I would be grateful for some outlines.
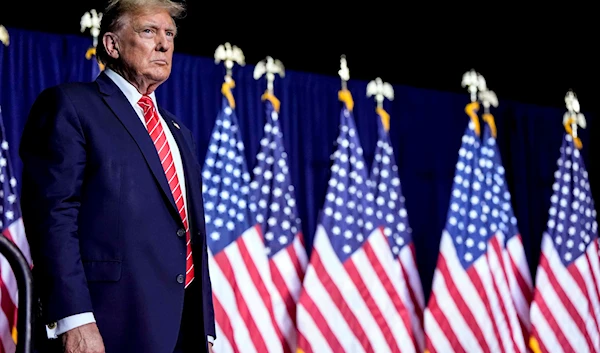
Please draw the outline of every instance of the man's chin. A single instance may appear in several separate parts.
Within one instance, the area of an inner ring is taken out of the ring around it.
[[[169,78],[171,70],[170,69],[159,70],[155,70],[147,75],[148,78],[152,81],[159,83],[161,83],[165,81]]]

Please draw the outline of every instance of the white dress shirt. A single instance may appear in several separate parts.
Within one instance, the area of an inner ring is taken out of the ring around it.
[[[170,148],[183,197],[185,210],[187,215],[186,185],[183,166],[179,149],[175,140],[167,123],[158,111],[158,107],[154,91],[149,95],[152,100],[156,109]],[[142,108],[138,105],[138,101],[142,98],[142,94],[130,83],[114,71],[106,67],[104,71],[109,78],[114,82],[123,93],[137,114],[145,128],[145,120]],[[52,339],[72,329],[86,324],[95,322],[95,318],[92,312],[87,312],[69,316],[57,321],[55,325],[46,325],[48,337]],[[214,343],[214,338],[208,335],[208,342]]]

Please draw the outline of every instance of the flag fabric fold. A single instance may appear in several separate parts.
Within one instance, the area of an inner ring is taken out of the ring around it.
[[[394,270],[392,253],[387,239],[375,224],[375,213],[371,190],[368,186],[368,172],[351,110],[352,102],[348,91],[340,92],[340,98],[344,103],[340,118],[340,131],[337,141],[337,149],[333,155],[333,163],[325,202],[320,213],[312,250],[297,310],[297,322],[299,333],[298,352],[336,352],[414,352],[410,320],[398,295],[394,279],[399,277]],[[372,201],[367,200],[369,194]]]
[[[265,95],[266,121],[264,127],[264,135],[260,142],[260,149],[256,157],[257,163],[253,171],[253,180],[250,185],[250,210],[254,213],[256,221],[259,225],[264,238],[273,286],[271,295],[275,320],[282,334],[284,352],[295,352],[297,343],[296,316],[296,306],[302,286],[302,282],[307,263],[307,256],[304,244],[300,218],[297,213],[295,193],[289,170],[287,154],[285,150],[278,112],[279,101],[272,95]]]
[[[227,97],[223,97],[222,109],[216,120],[202,172],[207,241],[209,252],[209,266],[212,285],[217,337],[213,350],[218,353],[240,352],[263,353],[283,352],[278,328],[273,321],[273,310],[270,294],[271,279],[261,231],[248,207],[250,177],[244,155],[244,148],[236,115]]]
[[[506,272],[508,257],[504,247],[506,237],[501,229],[503,216],[502,210],[505,205],[500,186],[494,185],[493,152],[486,146],[482,147],[479,135],[475,130],[475,123],[471,120],[463,136],[456,169],[446,225],[442,233],[439,257],[432,284],[432,292],[425,312],[424,321],[427,352],[526,352],[526,347],[511,294]]]
[[[600,267],[598,243],[597,215],[592,197],[588,175],[580,151],[574,144],[573,137],[565,132],[557,165],[547,228],[542,237],[541,252],[537,270],[531,313],[532,337],[530,345],[534,352],[600,352],[600,301]]]
[[[0,228],[3,236],[12,241],[19,249],[32,267],[32,261],[28,242],[26,238],[17,192],[17,180],[13,173],[12,166],[8,152],[9,146],[6,138],[1,109],[0,110],[0,222]],[[16,349],[16,325],[18,305],[18,290],[16,278],[6,258],[0,254],[0,352],[9,353],[14,353]]]
[[[373,164],[371,170],[371,186],[373,190],[373,199],[375,203],[375,212],[377,221],[376,226],[382,228],[383,233],[387,238],[395,260],[393,265],[398,275],[398,280],[403,282],[402,287],[408,289],[403,293],[398,293],[405,305],[411,320],[411,326],[417,351],[422,352],[424,348],[424,341],[423,324],[424,296],[421,282],[416,262],[416,254],[412,236],[412,231],[409,225],[407,212],[405,206],[405,199],[402,193],[401,183],[393,149],[388,131],[383,121],[389,121],[389,115],[382,109],[378,107],[378,139]]]
[[[525,342],[528,341],[530,329],[529,309],[533,292],[531,275],[517,221],[512,206],[511,197],[506,180],[505,172],[495,134],[490,125],[486,124],[484,132],[483,146],[489,155],[490,164],[493,180],[492,191],[499,196],[500,205],[499,210],[498,227],[505,236],[504,248],[506,259],[504,270],[508,281],[513,304],[519,319],[520,326]],[[484,120],[493,119],[490,113]]]

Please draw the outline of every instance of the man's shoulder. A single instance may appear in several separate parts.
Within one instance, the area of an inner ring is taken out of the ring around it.
[[[59,92],[70,95],[77,95],[93,93],[98,93],[97,84],[94,82],[66,82],[47,88],[45,91]]]
[[[70,100],[78,100],[79,97],[98,95],[97,85],[93,82],[69,82],[65,83],[62,83],[45,88],[38,96],[37,101],[51,101],[58,100],[60,101],[65,99]]]

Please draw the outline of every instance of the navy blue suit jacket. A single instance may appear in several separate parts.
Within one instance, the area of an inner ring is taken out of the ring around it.
[[[104,73],[95,82],[63,84],[43,91],[33,106],[22,137],[20,153],[24,165],[21,203],[26,232],[30,244],[34,265],[34,284],[39,294],[41,310],[41,323],[47,324],[77,313],[93,312],[108,353],[126,352],[171,353],[178,338],[184,302],[184,284],[179,282],[186,271],[186,243],[181,231],[183,225],[177,210],[155,147],[140,119],[122,92]],[[170,113],[159,108],[179,147],[184,169],[195,272],[195,292],[191,297],[198,301],[192,306],[198,353],[206,349],[206,335],[216,337],[205,232],[201,179],[201,170],[191,132]]]

